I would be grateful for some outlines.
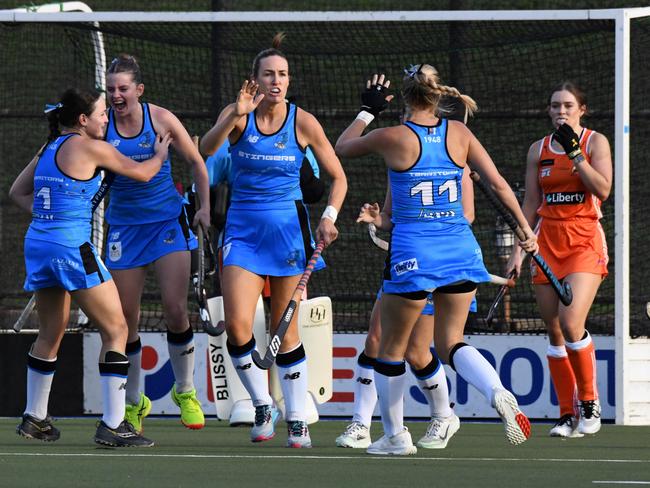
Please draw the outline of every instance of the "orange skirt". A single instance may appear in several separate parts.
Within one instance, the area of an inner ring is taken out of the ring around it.
[[[607,276],[608,250],[604,232],[599,221],[593,220],[564,220],[542,219],[539,226],[538,236],[539,252],[558,279],[562,279],[570,274],[580,272],[599,274],[603,278]],[[532,259],[531,261],[531,272],[533,284],[546,284],[550,282]]]

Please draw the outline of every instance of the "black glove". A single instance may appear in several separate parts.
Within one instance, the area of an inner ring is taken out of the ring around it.
[[[560,143],[568,157],[573,161],[573,160],[582,155],[579,142],[579,137],[568,124],[561,124],[556,130],[553,135],[556,141]]]
[[[376,117],[384,110],[388,107],[388,101],[386,100],[387,94],[387,88],[380,84],[374,84],[367,88],[361,93],[361,99],[362,103],[361,110],[371,113],[372,115]]]

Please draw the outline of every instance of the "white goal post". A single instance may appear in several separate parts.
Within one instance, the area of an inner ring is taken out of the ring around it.
[[[320,12],[316,11],[272,12],[249,11],[243,12],[92,12],[83,8],[70,8],[71,5],[84,5],[77,1],[32,8],[0,11],[0,22],[118,22],[122,23],[179,22],[381,22],[427,21],[431,22],[476,21],[546,21],[608,19],[615,23],[615,131],[614,150],[615,172],[615,303],[616,385],[616,422],[620,424],[650,424],[650,339],[630,339],[630,189],[630,45],[631,19],[650,16],[650,7],[623,9],[588,10],[454,11],[386,11],[364,12]],[[98,32],[96,49],[99,86],[103,86],[105,63],[100,32]]]

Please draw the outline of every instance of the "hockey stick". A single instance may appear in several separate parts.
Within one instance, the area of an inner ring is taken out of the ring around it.
[[[389,243],[386,241],[380,238],[376,235],[376,226],[372,223],[368,223],[368,233],[372,242],[379,248],[385,251],[389,251]]]
[[[254,363],[261,369],[268,370],[274,363],[284,337],[290,324],[302,295],[320,255],[325,247],[324,241],[320,241],[316,247],[295,290],[289,303],[282,315],[282,317],[274,334],[269,341],[269,345],[263,358],[255,348],[252,352],[252,358]]]
[[[526,240],[526,236],[513,217],[500,200],[493,194],[491,190],[482,180],[479,174],[475,171],[471,171],[470,176],[484,194],[506,223],[510,227],[520,241]],[[562,285],[541,255],[538,253],[531,256],[547,278],[557,294],[561,302],[566,306],[570,305],[573,297],[570,284],[566,282]]]
[[[198,248],[192,252],[192,281],[199,310],[199,316],[203,330],[208,334],[214,336],[221,335],[226,329],[222,320],[215,326],[212,322],[208,306],[207,294],[204,285],[205,277],[213,275],[216,270],[216,256],[208,234],[200,223],[197,230]],[[206,254],[207,252],[209,265],[206,272]]]
[[[105,196],[114,180],[115,176],[115,173],[106,172],[105,178],[104,177],[98,190],[93,197],[91,201],[92,206],[91,215],[93,214]],[[35,296],[33,293],[28,303],[23,310],[13,326],[13,330],[17,333],[21,331],[28,319],[35,306]]]
[[[508,285],[502,285],[499,290],[494,299],[489,309],[486,319],[487,325],[490,327],[494,319],[494,315],[501,301],[507,292],[509,287]],[[514,277],[516,273],[513,269],[508,275],[508,279],[514,283]]]
[[[379,248],[387,252],[389,248],[389,243],[376,235],[376,226],[372,223],[368,223],[368,233],[372,242]],[[491,274],[489,274],[490,278],[490,283],[493,284],[508,287],[515,287],[515,281],[511,278],[507,278]]]

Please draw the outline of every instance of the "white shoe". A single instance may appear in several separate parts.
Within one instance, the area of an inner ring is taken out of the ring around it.
[[[308,427],[306,421],[288,421],[288,434],[287,447],[292,448],[311,448],[312,446]]]
[[[403,431],[390,437],[386,435],[382,436],[378,441],[376,441],[369,446],[366,452],[369,454],[380,455],[412,455],[417,453],[417,449],[413,444],[411,436],[407,428],[405,426]]]
[[[549,434],[552,437],[573,438],[577,438],[584,436],[577,430],[578,426],[578,419],[570,414],[566,414],[561,417],[550,431]]]
[[[347,426],[345,431],[336,440],[336,446],[346,448],[368,448],[371,443],[371,439],[368,427],[358,421],[354,421]]]
[[[578,426],[578,432],[582,434],[595,434],[601,429],[601,408],[599,400],[595,400],[583,401],[579,401],[579,408],[580,416]]]
[[[418,447],[430,449],[443,449],[446,447],[449,440],[460,428],[460,419],[453,413],[449,417],[443,418],[439,418],[433,417],[424,436],[416,443]]]
[[[506,390],[501,388],[494,388],[493,395],[492,404],[499,414],[504,424],[506,433],[507,440],[513,445],[517,445],[526,441],[530,435],[531,431],[530,421],[521,411],[513,394]]]
[[[275,434],[274,426],[278,419],[280,414],[278,410],[273,406],[269,405],[255,406],[255,419],[254,424],[251,430],[251,442],[260,442],[272,439]]]

